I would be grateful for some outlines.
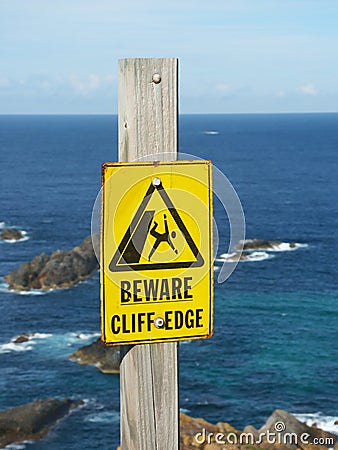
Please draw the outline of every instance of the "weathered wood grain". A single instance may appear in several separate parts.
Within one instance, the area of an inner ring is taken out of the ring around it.
[[[177,159],[177,128],[178,94],[177,77],[178,63],[177,59],[141,59],[125,59],[119,61],[118,121],[119,125],[119,161],[150,160],[168,161]],[[161,80],[158,84],[152,81],[154,74],[160,74]]]
[[[178,368],[177,356],[178,343],[150,344],[136,345],[126,349],[126,353],[121,362],[120,371],[121,419],[121,450],[177,450],[179,446]],[[119,61],[119,105],[118,109],[119,119],[119,161],[168,161],[177,159],[178,75],[178,59],[142,59],[125,59]],[[157,83],[158,79],[154,74],[159,74],[161,81]]]

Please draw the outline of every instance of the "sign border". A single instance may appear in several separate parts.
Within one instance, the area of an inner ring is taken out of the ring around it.
[[[189,340],[206,339],[212,337],[213,333],[214,299],[214,283],[213,258],[213,245],[212,220],[213,214],[212,191],[212,181],[211,172],[212,164],[211,160],[204,160],[199,160],[158,161],[146,162],[106,162],[102,164],[102,174],[101,179],[102,189],[101,212],[100,243],[100,257],[101,261],[100,268],[101,318],[101,338],[105,345],[110,346],[141,344],[168,342],[173,342],[185,340]],[[104,190],[105,180],[104,176],[106,168],[115,167],[137,167],[142,166],[157,167],[167,165],[171,166],[176,165],[206,165],[208,170],[208,184],[209,232],[209,260],[211,264],[208,270],[209,284],[209,306],[210,310],[209,319],[208,334],[203,334],[191,336],[179,336],[164,338],[134,339],[123,341],[107,341],[105,321],[105,279],[104,270],[105,264],[103,247],[105,206],[105,188]]]

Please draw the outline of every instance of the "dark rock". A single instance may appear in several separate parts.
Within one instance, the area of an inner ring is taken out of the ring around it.
[[[18,344],[26,342],[30,340],[30,335],[26,334],[20,334],[22,335],[18,335],[14,340],[13,343]]]
[[[72,354],[69,358],[76,361],[80,364],[88,364],[95,365],[101,372],[106,373],[119,373],[120,355],[120,346],[106,346],[99,338],[91,344],[85,346],[79,349]]]
[[[20,230],[13,228],[4,228],[0,229],[0,239],[7,240],[18,240],[22,239],[24,235],[23,234]]]
[[[68,414],[70,410],[82,405],[83,401],[75,401],[68,399],[61,400],[51,398],[44,400],[36,400],[30,403],[16,407],[0,412],[0,449],[11,443],[29,440],[35,440],[40,439],[48,433],[50,427],[58,420]]]
[[[30,262],[25,262],[16,270],[8,274],[4,278],[9,285],[9,289],[20,290],[40,289],[45,290],[70,287],[81,281],[91,276],[98,268],[98,263],[92,245],[91,236],[89,236],[78,246],[71,250],[58,250],[54,252],[49,256],[43,253],[37,256]]]
[[[275,410],[269,418],[264,426],[259,429],[259,433],[268,433],[266,432],[275,433],[283,437],[284,435],[290,436],[291,432],[297,435],[299,441],[301,436],[304,436],[309,445],[315,443],[315,438],[333,439],[332,442],[336,442],[337,436],[313,426],[309,426],[297,420],[294,416],[283,410]],[[294,449],[306,446],[305,442],[298,442],[298,445],[288,437],[284,437],[283,444],[287,444],[288,449]],[[327,447],[332,447],[332,445],[327,445]]]
[[[272,249],[276,246],[280,245],[282,243],[279,241],[272,241],[260,239],[248,239],[246,240],[241,240],[238,244],[236,248],[240,250],[243,246],[243,250],[261,250]],[[292,245],[291,243],[290,246]]]

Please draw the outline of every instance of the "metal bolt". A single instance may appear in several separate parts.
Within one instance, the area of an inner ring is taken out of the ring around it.
[[[152,80],[155,84],[159,84],[161,81],[161,77],[159,73],[155,73],[154,75],[153,73]]]
[[[161,184],[161,180],[159,178],[155,177],[154,179],[153,177],[152,184],[154,186],[159,186]]]
[[[155,327],[159,329],[164,327],[165,323],[163,318],[161,317],[157,317],[156,319],[155,317],[154,323]]]

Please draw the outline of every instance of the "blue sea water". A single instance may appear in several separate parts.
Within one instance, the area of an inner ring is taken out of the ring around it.
[[[338,197],[337,175],[338,159],[338,114],[285,114],[281,115],[184,115],[180,117],[179,151],[211,160],[228,178],[238,193],[245,213],[247,237],[303,244],[293,251],[277,251],[255,261],[240,263],[230,278],[223,284],[215,283],[215,335],[209,340],[180,343],[180,407],[193,416],[201,416],[210,421],[226,421],[240,429],[249,423],[260,427],[275,408],[280,408],[326,425],[338,415],[337,375],[338,371],[337,291]],[[57,424],[46,438],[38,442],[23,444],[22,448],[47,450],[113,448],[119,444],[119,382],[117,376],[100,373],[95,367],[78,365],[67,358],[76,349],[94,340],[99,334],[99,279],[97,275],[71,289],[25,295],[8,291],[3,284],[0,290],[0,410],[41,398],[53,397],[85,399],[85,405]],[[100,166],[102,162],[117,160],[117,118],[108,116],[0,116],[0,177],[1,197],[0,222],[26,231],[28,239],[18,243],[0,242],[0,277],[42,252],[72,248],[89,235],[92,209],[100,187]],[[226,214],[220,202],[215,198],[215,217],[220,237],[218,256],[228,251],[229,226]],[[20,345],[11,343],[15,335],[27,332],[36,333],[30,341]]]

